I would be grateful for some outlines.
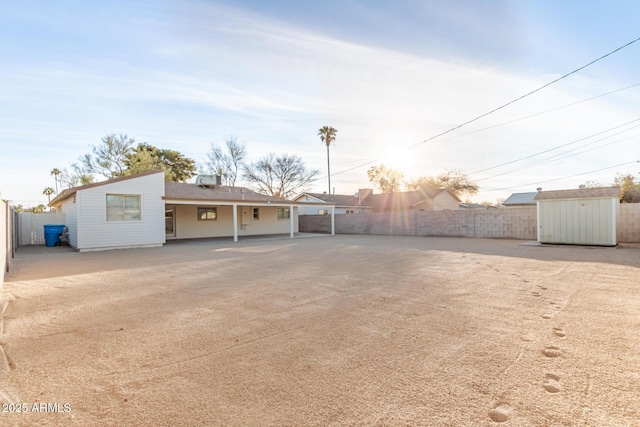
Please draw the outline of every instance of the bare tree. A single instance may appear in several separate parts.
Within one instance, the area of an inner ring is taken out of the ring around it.
[[[116,135],[111,134],[102,138],[102,144],[97,146],[92,146],[92,153],[86,154],[79,158],[80,165],[84,174],[98,174],[102,175],[108,179],[123,176],[126,166],[126,160],[133,150],[135,142],[134,138],[130,138],[125,134]]]
[[[225,142],[225,149],[212,144],[210,151],[207,155],[207,165],[210,172],[222,176],[226,184],[231,186],[235,186],[239,170],[243,167],[246,154],[246,148],[245,144],[237,142],[237,137],[231,136]]]
[[[317,169],[311,170],[307,169],[302,159],[295,155],[285,155],[276,156],[273,152],[260,159],[256,162],[244,166],[244,178],[251,183],[257,192],[277,197],[289,198],[303,191],[313,180],[319,173]]]
[[[367,172],[370,182],[384,193],[391,193],[400,191],[404,184],[404,175],[399,171],[382,164],[381,165],[370,167]]]

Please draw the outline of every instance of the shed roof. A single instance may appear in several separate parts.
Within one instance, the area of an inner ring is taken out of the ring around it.
[[[620,193],[620,189],[617,185],[612,187],[601,187],[595,188],[573,189],[566,190],[544,191],[539,192],[535,197],[535,201],[542,200],[575,199],[590,198],[618,198]]]
[[[506,200],[501,203],[505,206],[514,205],[535,205],[535,198],[538,192],[526,192],[524,193],[514,193],[509,196]]]

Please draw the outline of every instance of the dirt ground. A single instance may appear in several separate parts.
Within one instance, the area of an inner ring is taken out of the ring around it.
[[[640,247],[601,248],[524,246],[521,241],[472,239],[364,236],[330,237],[239,242],[192,242],[160,248],[78,253],[67,248],[21,247],[3,294],[5,312],[0,343],[7,360],[0,365],[1,426],[163,426],[245,425],[250,426],[640,426]]]

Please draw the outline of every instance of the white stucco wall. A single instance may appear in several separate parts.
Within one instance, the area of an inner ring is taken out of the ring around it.
[[[233,236],[233,206],[212,206],[204,204],[175,205],[167,204],[166,208],[175,208],[175,239]],[[277,219],[277,207],[263,206],[238,206],[238,236],[273,234],[290,233],[290,219]],[[197,207],[216,207],[217,215],[217,220],[198,220]],[[298,219],[296,213],[297,209],[294,208],[294,232],[298,232]],[[259,208],[259,219],[253,219],[253,207]]]
[[[165,243],[164,210],[164,173],[159,173],[152,174],[97,186],[81,190],[76,193],[77,234],[76,248],[81,251],[132,247],[159,246]],[[106,194],[141,195],[141,219],[133,221],[107,221],[106,214]]]
[[[433,210],[459,210],[459,201],[447,191],[443,191],[434,198],[434,204]]]

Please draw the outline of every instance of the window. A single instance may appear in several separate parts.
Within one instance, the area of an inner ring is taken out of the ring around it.
[[[141,221],[140,195],[106,194],[106,217],[107,221]]]
[[[318,215],[328,215],[328,210],[324,209],[320,209],[319,211],[318,209]]]
[[[198,220],[217,220],[217,208],[213,207],[198,207],[197,210]]]
[[[277,212],[278,219],[289,219],[290,217],[290,208],[279,208],[278,207]]]
[[[255,220],[259,220],[259,208],[253,208],[253,219]]]

